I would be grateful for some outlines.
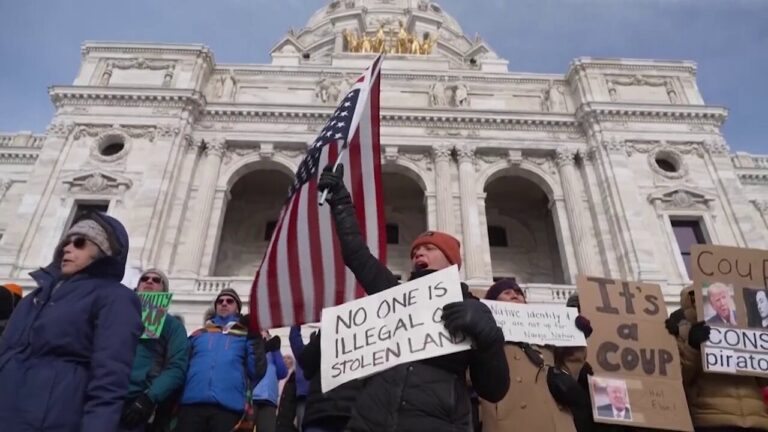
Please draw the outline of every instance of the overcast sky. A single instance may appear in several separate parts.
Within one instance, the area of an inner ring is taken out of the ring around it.
[[[671,59],[685,59],[697,62],[699,86],[708,105],[726,106],[731,111],[724,131],[732,149],[768,155],[766,134],[768,95],[768,0],[444,0],[439,2],[448,13],[457,18],[468,35],[480,34],[501,56],[509,60],[510,71],[527,72],[566,73],[570,59],[582,56]],[[301,28],[315,9],[325,4],[324,0],[0,0],[0,132],[27,130],[42,132],[51,119],[53,109],[47,95],[47,85],[72,83],[79,65],[81,43],[86,40],[202,43],[212,48],[218,63],[263,63],[269,61],[268,52],[290,27]]]

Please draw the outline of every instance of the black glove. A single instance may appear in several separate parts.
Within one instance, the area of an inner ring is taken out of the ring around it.
[[[445,327],[452,336],[459,332],[469,336],[473,339],[477,348],[483,350],[488,348],[498,343],[503,344],[504,340],[503,332],[498,326],[489,308],[482,302],[475,300],[466,300],[459,302],[449,303],[443,307],[442,319]]]
[[[410,281],[426,276],[433,273],[437,271],[438,270],[430,269],[416,269],[412,271],[410,275],[409,280]]]
[[[590,407],[590,400],[588,395],[573,377],[567,373],[556,367],[550,367],[547,372],[547,384],[552,397],[560,404],[569,408],[586,407]]]
[[[585,338],[589,338],[592,333],[593,333],[593,329],[590,322],[587,318],[582,315],[578,315],[575,320],[575,325],[585,336]]]
[[[279,336],[275,336],[265,341],[265,351],[267,352],[271,352],[275,351],[280,350],[281,346],[281,340]]]
[[[588,362],[585,362],[582,368],[579,372],[579,375],[577,380],[580,386],[584,389],[589,389],[588,376],[594,375],[594,370]]]
[[[124,408],[121,419],[121,424],[128,428],[135,428],[148,422],[152,415],[155,409],[155,405],[149,397],[144,392],[131,403]]]
[[[343,195],[348,194],[348,192],[344,183],[344,165],[340,163],[334,172],[332,165],[327,165],[323,170],[320,176],[317,187],[320,192],[327,190],[329,194],[326,200],[330,203],[332,202],[334,196],[338,198]]]
[[[689,331],[688,340],[688,344],[695,349],[700,349],[700,345],[704,342],[708,341],[711,331],[711,327],[707,325],[704,321],[700,321],[692,326]]]
[[[675,336],[679,336],[679,324],[684,318],[684,313],[682,309],[678,309],[671,314],[670,314],[669,318],[665,320],[665,326],[667,330],[671,335]]]

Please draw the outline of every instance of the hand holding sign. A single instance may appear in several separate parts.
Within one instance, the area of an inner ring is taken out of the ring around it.
[[[489,308],[484,304],[478,301],[462,301],[447,304],[443,308],[442,319],[446,328],[453,337],[459,337],[462,333],[471,337],[475,343],[476,347],[481,350],[500,342],[504,339],[503,334],[499,328]]]

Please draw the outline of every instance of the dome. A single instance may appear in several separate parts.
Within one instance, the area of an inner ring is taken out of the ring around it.
[[[297,31],[292,30],[273,49],[273,53],[289,54],[296,53],[301,55],[305,63],[329,64],[335,54],[373,53],[382,51],[392,54],[441,56],[448,59],[453,67],[475,68],[480,59],[499,59],[481,38],[467,38],[458,22],[436,2],[428,0],[329,0],[328,4],[314,13],[309,19],[305,27]]]

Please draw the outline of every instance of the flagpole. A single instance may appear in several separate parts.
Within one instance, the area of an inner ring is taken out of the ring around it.
[[[333,167],[333,171],[335,172],[340,163],[344,153],[346,151],[346,147],[342,138],[337,141],[337,146],[341,146],[342,148],[338,155]],[[319,206],[322,207],[327,197],[328,193],[328,189],[325,189],[323,192],[319,201]]]

